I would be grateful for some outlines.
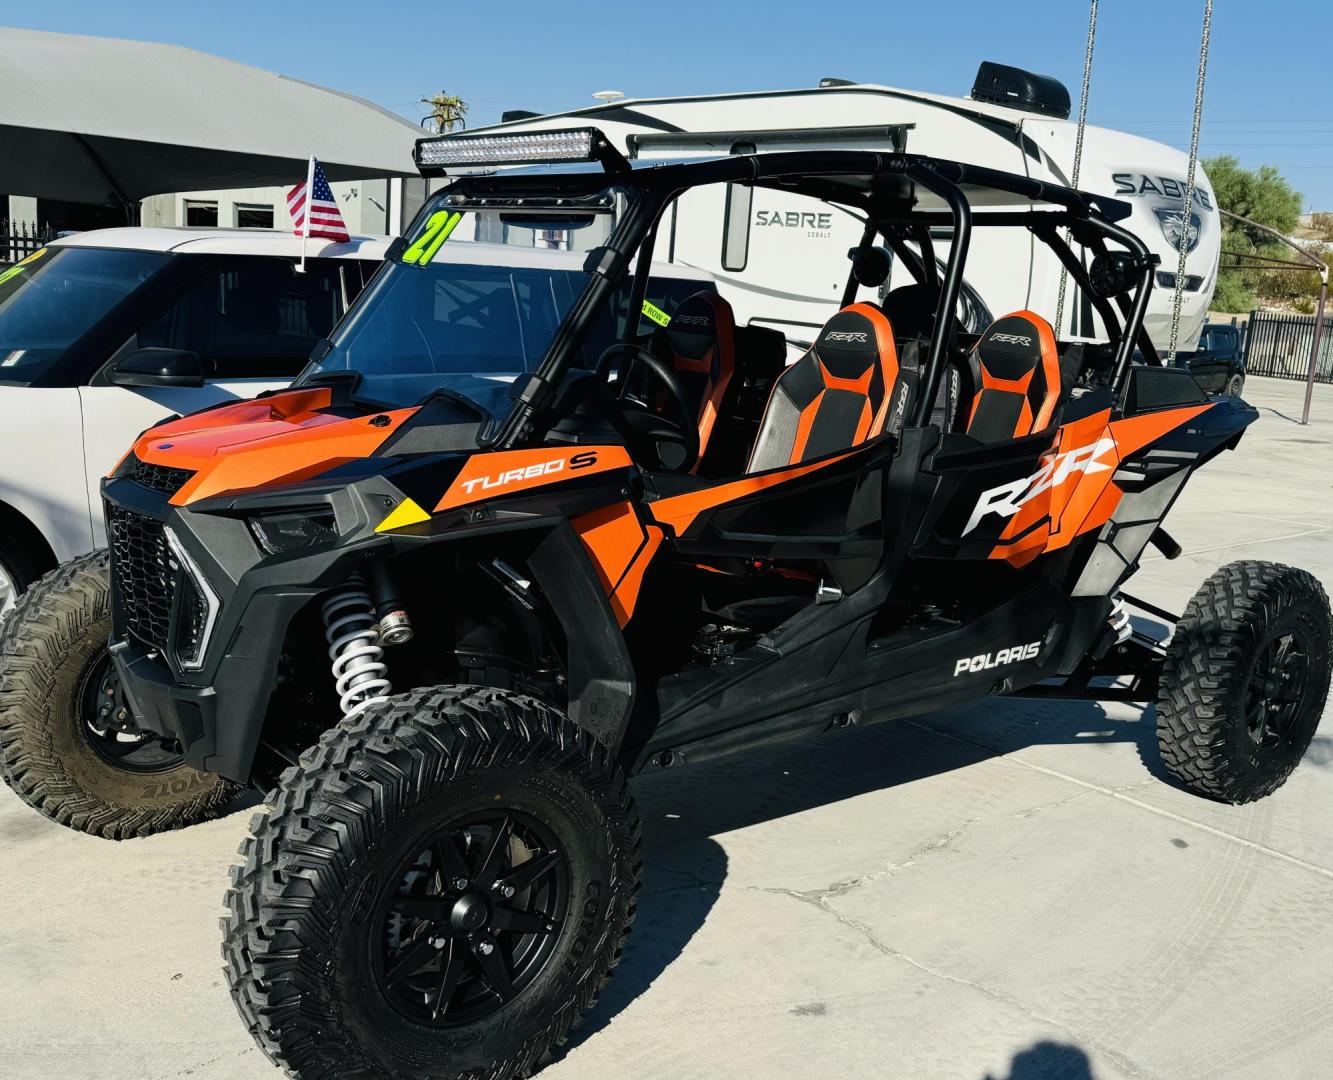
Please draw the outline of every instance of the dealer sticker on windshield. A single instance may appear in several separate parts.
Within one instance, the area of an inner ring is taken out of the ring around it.
[[[462,213],[444,210],[433,213],[429,218],[422,233],[403,254],[401,260],[404,264],[428,265],[462,219]]]
[[[671,322],[671,317],[664,311],[649,301],[645,299],[642,308],[643,314],[649,319],[661,327],[665,327]]]

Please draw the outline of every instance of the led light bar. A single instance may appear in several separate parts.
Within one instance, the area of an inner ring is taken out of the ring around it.
[[[593,128],[474,136],[448,135],[417,141],[414,156],[419,169],[440,169],[451,166],[489,166],[580,162],[598,160],[606,146],[605,139],[601,132]]]

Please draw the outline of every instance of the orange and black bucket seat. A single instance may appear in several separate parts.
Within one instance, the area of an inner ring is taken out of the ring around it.
[[[1047,320],[1025,309],[996,319],[983,333],[972,351],[971,366],[974,393],[965,432],[981,442],[992,443],[1022,437],[1044,429],[1050,425],[1062,396],[1062,380],[1060,360],[1053,331]]]
[[[778,376],[765,409],[747,471],[752,473],[795,464],[857,445],[884,432],[892,409],[895,418],[903,415],[906,405],[900,367],[892,326],[885,314],[871,304],[857,303],[841,310],[826,323],[807,352]]]

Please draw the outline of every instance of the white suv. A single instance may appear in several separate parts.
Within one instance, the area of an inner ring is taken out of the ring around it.
[[[294,236],[262,230],[119,228],[76,234],[57,240],[12,267],[0,262],[0,612],[30,582],[62,561],[105,544],[98,484],[140,432],[161,419],[285,385],[302,369],[314,344],[326,336],[384,259],[389,237],[355,237],[345,244],[311,239],[304,274],[296,271],[302,241]]]

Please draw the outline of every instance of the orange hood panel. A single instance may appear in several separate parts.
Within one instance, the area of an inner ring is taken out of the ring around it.
[[[341,417],[320,411],[331,405],[332,391],[327,386],[293,391],[264,398],[243,401],[157,426],[137,439],[132,451],[144,462],[196,473],[170,500],[172,505],[182,506],[209,497],[306,479],[344,463],[370,455],[417,410],[410,408],[352,418]],[[376,426],[369,421],[378,415],[386,418]]]

